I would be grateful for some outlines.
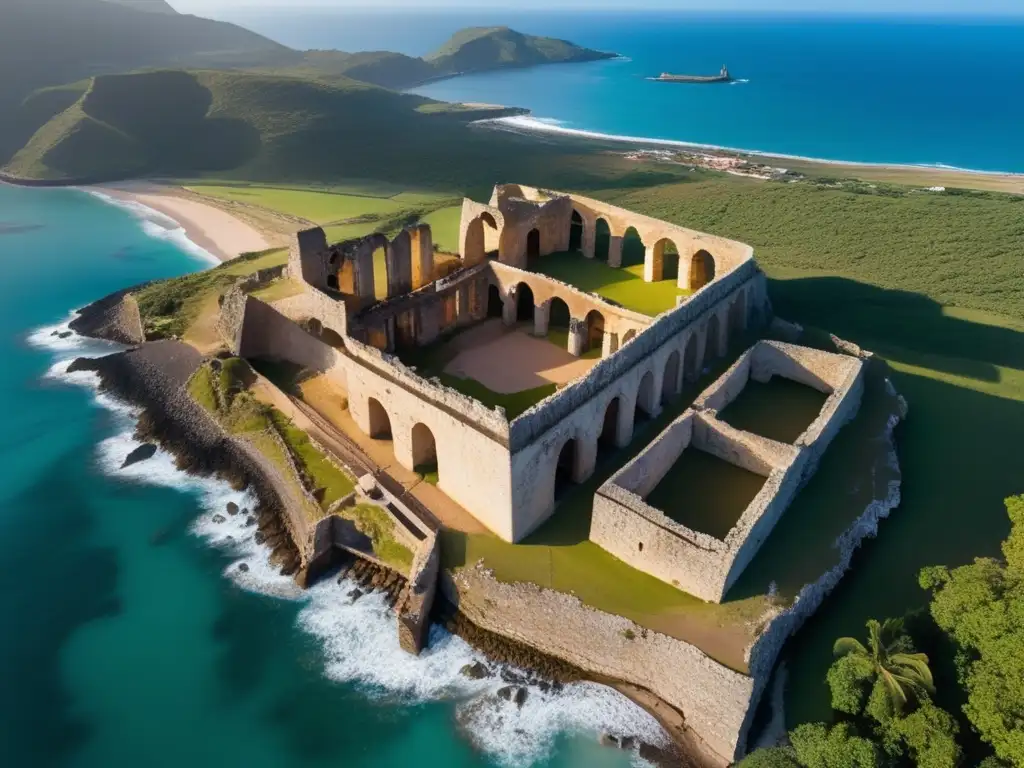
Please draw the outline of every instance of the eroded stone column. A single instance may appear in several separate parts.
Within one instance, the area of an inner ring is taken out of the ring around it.
[[[657,246],[647,246],[645,251],[644,272],[644,282],[656,282],[663,279],[663,259],[659,253]]]
[[[602,358],[608,357],[616,351],[618,347],[618,335],[607,330],[605,330],[602,343]]]
[[[585,320],[570,317],[567,351],[572,355],[579,358],[583,353],[587,339],[588,327]]]
[[[540,306],[535,306],[534,313],[534,324],[533,335],[542,338],[547,336],[549,326],[550,306],[550,301],[542,303]]]
[[[631,400],[625,396],[620,399],[620,405],[618,411],[616,430],[615,443],[617,447],[625,447],[632,441],[635,417],[635,400]]]
[[[503,323],[507,326],[511,326],[515,324],[517,320],[517,304],[516,297],[510,294],[503,297]]]
[[[595,258],[596,240],[596,223],[584,221],[584,223],[581,246],[582,253],[586,258],[591,259]]]
[[[690,263],[692,259],[692,255],[686,257],[682,251],[679,255],[677,282],[677,287],[681,290],[688,290],[690,287]]]
[[[610,236],[608,252],[608,265],[615,268],[621,267],[622,263],[622,257],[623,241],[621,236]]]
[[[356,294],[362,303],[371,303],[376,301],[374,275],[374,251],[372,247],[362,246],[354,256],[354,278]]]

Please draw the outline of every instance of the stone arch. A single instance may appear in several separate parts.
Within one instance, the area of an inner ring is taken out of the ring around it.
[[[643,265],[646,259],[646,246],[639,232],[636,227],[630,226],[626,230],[622,238],[622,255],[621,266],[624,267]]]
[[[655,377],[654,372],[649,370],[643,376],[639,386],[636,403],[636,409],[638,413],[649,418],[652,418],[657,415],[658,409],[655,388]]]
[[[524,282],[518,284],[514,290],[514,294],[516,302],[516,319],[520,322],[533,322],[535,315],[535,300],[533,292],[529,285]]]
[[[578,251],[582,249],[584,232],[584,219],[577,209],[573,209],[570,220],[568,251]]]
[[[377,398],[370,397],[368,400],[369,429],[368,434],[373,439],[389,440],[392,439],[392,431],[391,420],[386,410]]]
[[[486,245],[487,237],[484,227],[489,227],[497,232],[498,226],[493,216],[488,212],[483,212],[471,221],[467,227],[462,251],[464,263],[468,266],[472,266],[485,260],[488,255]]]
[[[580,450],[579,442],[575,436],[565,441],[559,451],[555,466],[554,501],[557,502],[571,487],[577,483],[577,466]]]
[[[539,229],[534,228],[529,231],[526,240],[526,260],[528,264],[537,259],[541,254],[541,234]]]
[[[662,387],[662,404],[667,404],[676,398],[680,393],[680,354],[678,350],[673,350],[666,361],[664,372]]]
[[[435,436],[428,426],[420,422],[413,426],[411,433],[411,445],[414,470],[421,474],[435,472],[440,476]]]
[[[595,259],[607,263],[609,259],[612,233],[608,221],[603,218],[597,218],[595,225]]]
[[[714,280],[716,275],[716,267],[714,258],[708,251],[701,249],[696,252],[691,258],[689,266],[689,289],[695,292]]]
[[[698,358],[698,342],[696,334],[691,334],[686,342],[683,359],[683,366],[684,380],[688,382],[694,382],[699,378],[700,372],[700,368]]]
[[[488,289],[487,310],[487,318],[502,318],[504,304],[501,292],[498,286],[494,284],[490,284]]]
[[[679,248],[671,238],[663,237],[654,244],[650,251],[649,257],[651,261],[649,265],[645,262],[645,273],[650,272],[650,282],[665,280],[677,280],[679,269]]]
[[[630,329],[623,335],[622,340],[620,347],[631,341],[636,337],[637,333],[636,329]]]
[[[550,300],[549,307],[549,315],[548,326],[549,330],[553,328],[568,330],[570,324],[571,314],[567,302],[562,298],[555,296]]]
[[[584,353],[593,349],[602,349],[604,340],[605,328],[605,319],[601,312],[597,309],[593,309],[585,316],[585,335],[583,349]]]
[[[720,338],[721,329],[717,314],[713,314],[707,324],[704,361],[706,363],[719,358]]]
[[[307,332],[316,337],[320,337],[323,332],[323,324],[318,318],[311,318],[306,321],[305,326]]]

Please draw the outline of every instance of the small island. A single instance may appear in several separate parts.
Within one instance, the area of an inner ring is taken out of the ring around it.
[[[658,77],[649,79],[664,82],[689,83],[709,84],[712,83],[727,83],[735,80],[730,74],[727,67],[723,66],[718,75],[681,75],[662,72]]]

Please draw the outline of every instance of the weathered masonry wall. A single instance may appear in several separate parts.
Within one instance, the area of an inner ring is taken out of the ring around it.
[[[512,452],[513,518],[514,541],[521,540],[554,512],[555,469],[561,451],[571,439],[575,441],[574,482],[584,482],[594,471],[599,441],[606,428],[606,416],[615,409],[614,444],[626,446],[632,438],[636,408],[655,418],[664,404],[682,389],[683,381],[695,380],[707,362],[725,353],[730,334],[745,331],[749,322],[758,322],[763,313],[765,298],[764,276],[752,261],[703,289],[688,302],[658,317],[645,331],[593,367],[587,375],[576,380],[514,420],[509,427],[509,444]]]
[[[592,541],[632,566],[709,601],[720,602],[759,549],[798,492],[816,470],[825,450],[840,428],[857,414],[863,390],[863,364],[859,359],[781,343],[761,341],[749,350],[684,413],[638,456],[609,479],[595,494],[591,533]],[[724,540],[688,529],[646,503],[645,499],[690,446],[767,478],[763,487]],[[717,412],[738,396],[751,376],[765,381],[773,375],[793,376],[831,393],[817,418],[792,446],[736,429],[717,419]]]
[[[476,625],[564,660],[590,673],[620,680],[645,688],[685,714],[686,724],[715,752],[731,760],[741,756],[747,729],[746,717],[754,687],[754,679],[724,667],[690,644],[641,627],[628,620],[589,608],[573,596],[527,584],[503,584],[476,568],[466,567],[453,576],[442,573],[441,590]]]

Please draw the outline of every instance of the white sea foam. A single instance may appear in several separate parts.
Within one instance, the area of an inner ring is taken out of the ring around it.
[[[323,643],[326,659],[324,674],[336,681],[356,684],[366,695],[403,705],[439,700],[454,701],[457,721],[466,738],[504,766],[527,766],[550,756],[559,734],[579,734],[594,738],[601,732],[635,736],[651,744],[666,745],[669,738],[651,715],[611,688],[591,683],[571,683],[556,691],[529,684],[527,698],[522,707],[498,697],[497,692],[506,683],[498,676],[476,682],[459,673],[464,665],[485,659],[467,643],[436,625],[431,629],[430,646],[417,658],[399,648],[395,616],[379,593],[366,594],[356,601],[347,596],[356,587],[353,582],[328,579],[304,592],[269,562],[269,550],[255,542],[256,525],[246,525],[247,514],[228,515],[228,501],[251,511],[257,502],[250,492],[237,492],[220,479],[192,477],[178,470],[171,454],[159,448],[150,459],[123,468],[124,459],[141,444],[133,435],[137,409],[98,391],[98,377],[92,372],[67,373],[67,366],[74,357],[108,354],[121,346],[89,340],[76,334],[63,340],[51,333],[66,331],[67,322],[39,329],[28,336],[31,344],[51,351],[57,358],[45,377],[94,389],[96,402],[114,414],[117,432],[97,445],[97,463],[106,474],[121,481],[170,487],[196,495],[202,511],[190,527],[193,534],[232,558],[223,574],[245,590],[280,598],[305,602],[298,619],[301,628]],[[647,764],[634,754],[635,765]]]
[[[751,156],[845,166],[852,165],[868,167],[911,169],[938,169],[975,174],[996,174],[1017,178],[1024,178],[1024,173],[1004,171],[969,169],[937,163],[889,163],[836,159],[828,159],[703,143],[672,139],[666,139],[607,133],[566,127],[563,123],[530,115],[517,115],[507,117],[483,119],[475,122],[481,125],[490,125],[496,128],[515,132],[538,133],[557,133],[569,136],[643,146],[659,146],[690,150],[717,151],[745,154]]]
[[[86,192],[107,203],[127,211],[140,221],[143,230],[148,236],[173,243],[180,249],[214,266],[222,263],[217,257],[188,238],[186,231],[175,219],[138,201],[122,199],[92,188],[83,188]]]

